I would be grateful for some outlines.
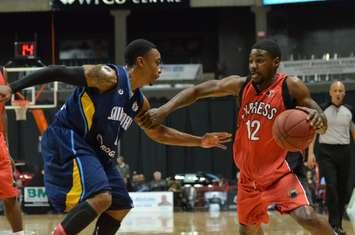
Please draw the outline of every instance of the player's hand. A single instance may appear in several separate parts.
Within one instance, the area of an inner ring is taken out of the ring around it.
[[[309,169],[314,169],[314,168],[316,165],[316,161],[315,154],[313,153],[308,153],[308,159],[306,165]]]
[[[12,93],[12,89],[7,85],[1,85],[0,88],[0,102],[8,102],[6,101],[10,100]]]
[[[201,143],[201,147],[204,148],[211,148],[215,147],[220,148],[225,150],[228,148],[224,144],[232,141],[232,136],[230,133],[224,132],[215,132],[211,133],[206,133],[202,138]]]
[[[167,115],[162,109],[158,108],[153,108],[151,109],[150,109],[144,113],[142,118],[140,120],[140,124],[145,128],[149,129],[157,125],[159,125],[163,123],[167,116]]]
[[[307,119],[312,127],[317,131],[315,132],[319,132],[321,131],[325,128],[325,124],[321,115],[317,110],[306,107],[301,106],[297,106],[296,108],[305,112],[309,114],[308,115]]]

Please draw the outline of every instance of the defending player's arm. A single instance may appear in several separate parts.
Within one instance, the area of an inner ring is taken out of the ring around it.
[[[162,123],[168,115],[176,110],[189,105],[193,103],[202,98],[215,97],[234,96],[238,96],[241,88],[246,79],[247,78],[234,75],[225,78],[221,80],[211,80],[186,89],[180,92],[165,104],[158,108],[149,110],[145,114],[142,118],[140,124],[145,127],[149,128],[155,125]]]
[[[30,87],[36,85],[43,84],[51,82],[58,81],[77,86],[85,86],[96,89],[98,92],[102,93],[111,89],[117,84],[117,77],[115,71],[107,65],[87,65],[75,67],[70,67],[58,65],[53,65],[47,67],[43,69],[38,70],[28,75],[21,79],[11,83],[7,86],[0,86],[0,101],[8,100],[12,94],[25,88]]]
[[[287,83],[291,97],[295,99],[296,103],[299,107],[297,108],[304,110],[309,114],[308,119],[310,121],[310,125],[313,126],[317,133],[322,134],[326,133],[327,127],[327,120],[321,108],[312,98],[310,94],[309,90],[301,80],[296,77],[291,76],[287,78]]]
[[[147,128],[141,125],[141,119],[146,111],[148,110],[150,106],[148,101],[145,97],[143,108],[142,109],[135,119],[135,122],[142,128],[149,138],[157,142],[162,144],[179,146],[198,147],[207,148],[218,147],[226,150],[226,146],[222,144],[232,141],[231,140],[231,134],[226,132],[206,133],[203,137],[191,135],[163,125],[156,125],[150,128]]]

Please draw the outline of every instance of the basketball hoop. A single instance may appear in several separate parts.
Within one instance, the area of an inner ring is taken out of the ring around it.
[[[29,103],[29,101],[23,99],[19,99],[17,100],[13,100],[11,103],[14,107],[16,117],[16,121],[20,121],[28,119],[27,118],[27,111]]]

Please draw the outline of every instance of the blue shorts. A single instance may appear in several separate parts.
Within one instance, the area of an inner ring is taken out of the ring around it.
[[[55,125],[51,125],[47,130],[44,135],[41,142],[42,154],[44,161],[44,181],[49,201],[53,207],[58,212],[67,212],[81,202],[101,192],[109,191],[112,195],[112,206],[107,210],[114,210],[129,209],[133,207],[132,201],[129,195],[124,182],[117,169],[113,161],[93,150],[83,138],[70,129]]]

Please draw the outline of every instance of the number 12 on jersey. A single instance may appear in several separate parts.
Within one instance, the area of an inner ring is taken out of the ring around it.
[[[247,127],[248,137],[249,140],[255,141],[259,140],[258,132],[261,126],[260,121],[256,120],[248,120],[246,123]]]

